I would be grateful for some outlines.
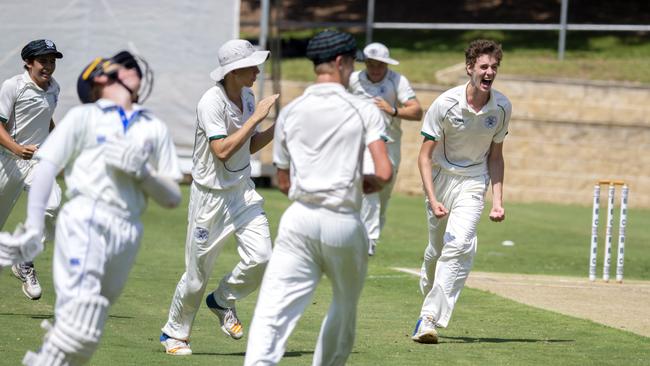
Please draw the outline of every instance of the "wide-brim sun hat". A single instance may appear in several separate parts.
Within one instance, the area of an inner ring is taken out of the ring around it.
[[[390,57],[388,48],[384,45],[377,42],[368,44],[364,49],[363,52],[365,59],[370,59],[382,62],[387,64],[394,65],[398,65],[399,63],[398,61]]]
[[[249,41],[239,39],[235,39],[227,42],[221,46],[218,52],[218,65],[210,74],[211,79],[215,81],[221,81],[231,71],[244,68],[262,65],[269,57],[270,51],[257,51]]]

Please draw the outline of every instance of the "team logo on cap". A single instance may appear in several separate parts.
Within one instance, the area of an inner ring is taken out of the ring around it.
[[[45,40],[45,44],[47,48],[53,48],[55,47],[53,42],[50,40]]]
[[[484,123],[486,128],[493,128],[496,126],[497,122],[497,117],[495,116],[489,116],[485,119]]]
[[[369,56],[377,56],[378,52],[378,50],[373,48],[374,49],[371,49],[367,52],[371,55]]]

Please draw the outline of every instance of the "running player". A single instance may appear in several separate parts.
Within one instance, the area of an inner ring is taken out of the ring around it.
[[[492,88],[502,56],[501,46],[490,40],[474,40],[465,51],[466,69],[469,79],[467,83],[448,90],[436,99],[425,116],[421,133],[424,137],[418,160],[418,164],[425,192],[426,211],[428,220],[429,242],[424,254],[424,259],[421,270],[420,288],[425,298],[412,339],[421,343],[438,343],[437,327],[446,327],[451,317],[454,307],[471,269],[477,248],[477,227],[484,205],[484,199],[488,184],[492,183],[492,206],[489,216],[492,221],[501,222],[506,218],[503,206],[503,181],[504,173],[503,144],[507,132],[512,109],[510,101],[502,94]]]
[[[363,51],[366,69],[361,71],[354,72],[351,76],[349,89],[351,93],[371,100],[380,110],[386,126],[386,136],[388,153],[393,169],[393,178],[397,175],[401,159],[401,120],[419,121],[422,117],[423,111],[409,82],[404,76],[388,68],[389,65],[399,65],[398,61],[390,57],[388,48],[380,43],[371,43],[365,47]],[[361,216],[369,236],[369,255],[374,255],[377,243],[386,220],[386,211],[395,181],[394,179],[377,193],[363,195]],[[374,166],[367,150],[364,157],[364,173],[373,174]]]
[[[83,70],[78,80],[77,90],[83,105],[70,110],[34,156],[39,161],[29,193],[27,219],[23,228],[13,235],[11,245],[33,247],[35,241],[40,240],[46,203],[57,173],[64,169],[68,200],[61,210],[57,223],[53,270],[56,295],[54,326],[50,325],[43,344],[37,353],[28,352],[22,362],[26,365],[82,365],[89,361],[97,347],[111,306],[117,299],[122,290],[139,248],[143,228],[140,220],[148,195],[164,207],[176,207],[181,198],[177,182],[182,177],[171,137],[165,125],[149,111],[136,104],[143,90],[152,82],[152,75],[144,61],[123,50],[109,59],[97,58]]]
[[[52,76],[56,67],[56,60],[63,57],[51,40],[41,39],[29,42],[21,51],[25,72],[17,75],[5,81],[0,90],[0,148],[0,231],[23,190],[28,191],[33,178],[33,170],[37,163],[32,157],[54,127],[52,116],[56,107],[60,90],[59,85]],[[32,261],[12,265],[12,272],[22,283],[23,294],[32,300],[40,299],[42,290]],[[57,213],[61,198],[61,189],[55,182],[47,203],[46,212],[46,223],[43,240],[54,240],[54,230]]]
[[[186,269],[178,284],[170,307],[168,320],[162,329],[160,340],[169,355],[192,355],[189,342],[192,325],[198,310],[216,259],[231,234],[235,235],[241,260],[232,271],[222,279],[217,289],[211,292],[205,300],[207,307],[218,317],[222,331],[234,339],[240,339],[243,335],[243,327],[237,316],[235,302],[250,294],[259,286],[272,249],[268,221],[263,208],[263,199],[256,191],[250,176],[250,155],[258,151],[273,139],[274,126],[257,133],[258,126],[265,118],[279,95],[273,95],[261,100],[256,109],[254,96],[250,88],[253,84],[259,71],[258,66],[268,58],[269,51],[256,51],[247,40],[232,40],[225,43],[218,51],[219,66],[210,74],[216,85],[205,92],[198,104],[193,164],[186,243]]]
[[[368,257],[368,243],[365,230],[359,216],[362,188],[367,192],[378,190],[391,179],[391,167],[383,140],[384,124],[378,110],[370,103],[347,93],[346,88],[354,66],[356,43],[350,34],[328,30],[320,33],[310,40],[307,47],[307,57],[313,60],[317,83],[307,88],[303,95],[285,107],[278,118],[274,146],[274,162],[278,169],[277,175],[280,189],[294,201],[282,217],[273,253],[263,280],[251,327],[244,365],[276,365],[283,357],[287,340],[311,298],[323,274],[330,279],[333,291],[333,299],[328,313],[323,323],[313,358],[313,365],[344,365],[353,346],[355,333],[357,305],[366,276]],[[375,175],[362,176],[361,167],[363,152],[367,146],[376,168]]]

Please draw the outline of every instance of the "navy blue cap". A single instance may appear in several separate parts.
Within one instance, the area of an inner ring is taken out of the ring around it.
[[[306,56],[316,65],[333,60],[340,55],[349,55],[355,57],[357,57],[360,53],[357,48],[355,39],[348,33],[331,30],[324,30],[312,38],[308,43],[306,52]]]
[[[41,55],[54,54],[55,58],[59,58],[59,59],[63,57],[62,53],[57,50],[55,44],[51,40],[43,39],[33,40],[23,47],[21,54],[22,59],[25,60],[31,59]]]

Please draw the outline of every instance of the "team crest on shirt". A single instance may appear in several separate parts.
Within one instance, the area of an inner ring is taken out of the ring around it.
[[[209,234],[209,233],[208,229],[200,227],[196,227],[194,230],[194,237],[196,242],[203,242],[207,241]]]
[[[247,107],[249,111],[253,111],[254,110],[254,106],[252,102],[250,101],[247,102]]]
[[[489,116],[485,119],[484,123],[486,128],[493,128],[496,126],[497,122],[497,117],[495,116]]]

